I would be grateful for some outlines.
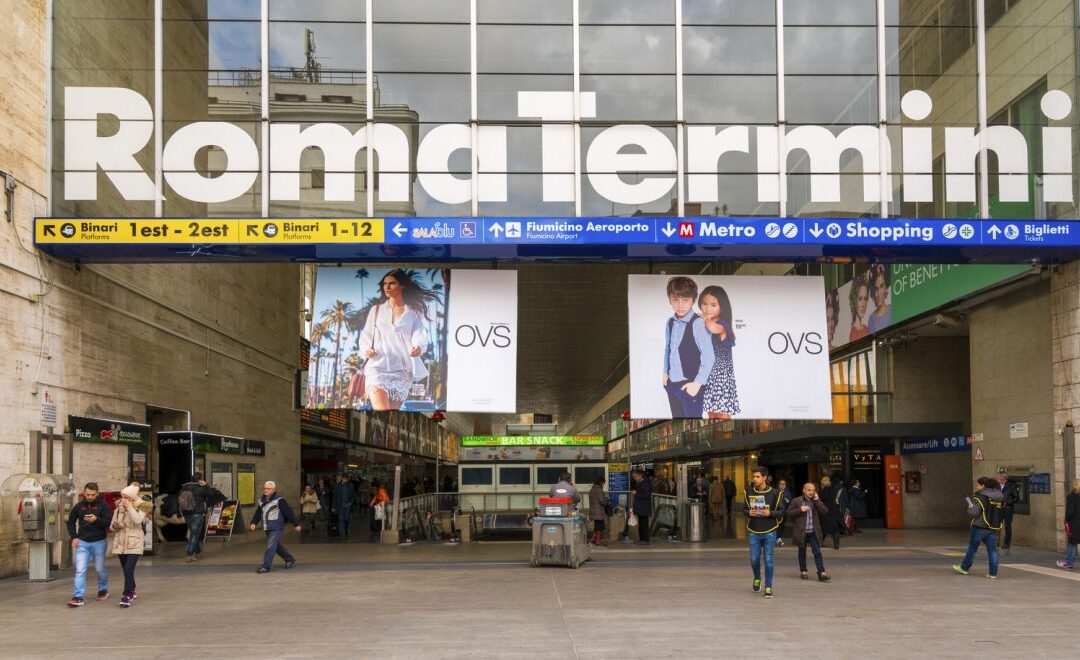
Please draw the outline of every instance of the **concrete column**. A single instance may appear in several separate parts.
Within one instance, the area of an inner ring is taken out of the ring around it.
[[[1067,439],[1075,444],[1075,437],[1073,433],[1062,434],[1066,424],[1080,422],[1080,261],[1074,261],[1056,267],[1051,278],[1052,347],[1053,365],[1053,418],[1055,430],[1053,487],[1055,500],[1056,522],[1064,519],[1064,498],[1069,489],[1068,476],[1080,474],[1080,466],[1074,446],[1071,451],[1066,451],[1064,444]],[[1057,529],[1057,550],[1063,550],[1066,541],[1062,529]],[[1065,455],[1071,456],[1073,464],[1067,469],[1065,462]]]

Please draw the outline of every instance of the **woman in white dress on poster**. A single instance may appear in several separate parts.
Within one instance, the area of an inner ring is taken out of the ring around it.
[[[428,371],[421,358],[428,345],[428,304],[439,300],[438,294],[419,285],[410,271],[396,269],[386,274],[380,282],[381,297],[368,313],[361,336],[364,358],[365,391],[373,410],[397,410],[408,396],[413,382],[427,377]]]

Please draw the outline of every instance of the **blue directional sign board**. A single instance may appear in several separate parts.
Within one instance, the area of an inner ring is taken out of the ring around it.
[[[666,259],[812,260],[826,258],[863,257],[896,262],[1003,263],[1053,261],[1080,257],[1080,222],[1045,220],[911,219],[887,218],[643,217],[448,217],[299,219],[87,219],[37,218],[34,241],[42,249],[61,258],[85,261],[185,260],[195,258],[204,260],[323,261],[396,261],[577,258]],[[231,233],[226,223],[250,224],[261,222],[264,238],[251,227],[238,226]],[[154,242],[158,225],[167,236],[174,232],[180,239]],[[309,233],[289,234],[289,223],[304,224]],[[187,225],[198,229],[189,243],[182,242]],[[365,239],[355,241],[341,231],[344,226]],[[116,222],[115,236],[98,231]],[[78,230],[84,222],[98,233]],[[146,222],[149,229],[135,233]]]

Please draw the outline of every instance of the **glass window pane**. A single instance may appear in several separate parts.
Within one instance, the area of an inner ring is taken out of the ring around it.
[[[684,76],[684,114],[687,122],[709,124],[775,122],[777,113],[777,93],[776,78],[771,76]]]
[[[533,24],[537,23],[572,24],[572,0],[515,0],[511,3],[504,0],[479,0],[477,10],[477,19],[479,23],[516,23]]]
[[[876,25],[876,0],[784,0],[784,25]]]
[[[873,74],[877,72],[877,45],[876,28],[791,27],[785,29],[785,73],[790,74]]]
[[[269,20],[330,21],[339,21],[364,22],[366,6],[364,0],[321,0],[315,3],[308,0],[269,0]]]
[[[749,24],[766,25],[775,24],[775,3],[766,1],[728,0],[681,0],[683,4],[683,25],[745,25]]]
[[[580,0],[580,24],[607,24],[674,23],[674,0]]]
[[[574,482],[577,486],[579,490],[587,490],[596,480],[601,480],[606,490],[605,469],[603,466],[575,466],[574,471]]]
[[[477,29],[478,71],[484,73],[573,73],[573,28],[565,26],[480,25]]]
[[[392,113],[410,112],[415,114],[419,122],[460,123],[469,122],[470,112],[469,76],[465,74],[423,74],[401,73],[378,73],[375,77],[376,85],[375,94],[376,118]]]
[[[471,486],[492,485],[492,481],[493,471],[491,467],[476,467],[478,468],[463,467],[461,470],[461,485],[466,486]]]
[[[463,25],[375,24],[373,28],[374,50],[374,68],[376,72],[454,72],[469,73],[470,63],[469,26]]]
[[[537,466],[536,470],[537,478],[537,486],[548,485],[554,484],[558,482],[562,474],[570,471],[568,466]]]
[[[478,79],[478,116],[480,120],[488,120],[539,119],[539,116],[530,116],[526,110],[519,113],[519,103],[523,103],[523,94],[530,92],[564,92],[566,120],[573,118],[573,78],[568,75],[521,75],[479,74]]]
[[[499,466],[499,485],[531,485],[531,468],[527,467],[513,467]]]
[[[374,0],[373,9],[374,22],[395,21],[422,23],[455,22],[469,23],[469,0]],[[364,0],[357,0],[362,4]]]
[[[635,76],[617,75],[582,75],[580,84],[582,92],[591,91],[596,92],[596,103],[597,119],[610,120],[675,120],[676,105],[674,101],[675,89],[675,76],[663,75],[639,75]]]
[[[481,216],[514,217],[545,216],[554,217],[574,215],[575,206],[572,200],[573,182],[573,173],[527,174],[511,173],[506,175],[507,200],[503,202],[479,202],[479,212]],[[571,201],[544,201],[544,191],[546,185],[551,185],[553,190],[559,191],[570,190]],[[544,182],[555,182],[550,184]]]
[[[271,21],[270,26],[270,68],[284,71],[295,71],[299,75],[310,75],[312,71],[319,69],[362,71],[366,69],[365,32],[363,24],[349,23],[324,23],[289,21]]]
[[[684,74],[723,74],[776,73],[776,57],[775,28],[747,27],[686,27],[683,32]]]
[[[878,116],[877,78],[870,76],[787,76],[785,80],[787,121],[792,124],[876,124]]]
[[[580,31],[581,55],[581,73],[675,73],[675,32],[671,27],[662,26],[581,26]]]

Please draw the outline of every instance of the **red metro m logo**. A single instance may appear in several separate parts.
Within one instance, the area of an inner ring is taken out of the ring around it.
[[[679,222],[678,232],[679,238],[693,238],[695,234],[695,228],[693,222]]]

